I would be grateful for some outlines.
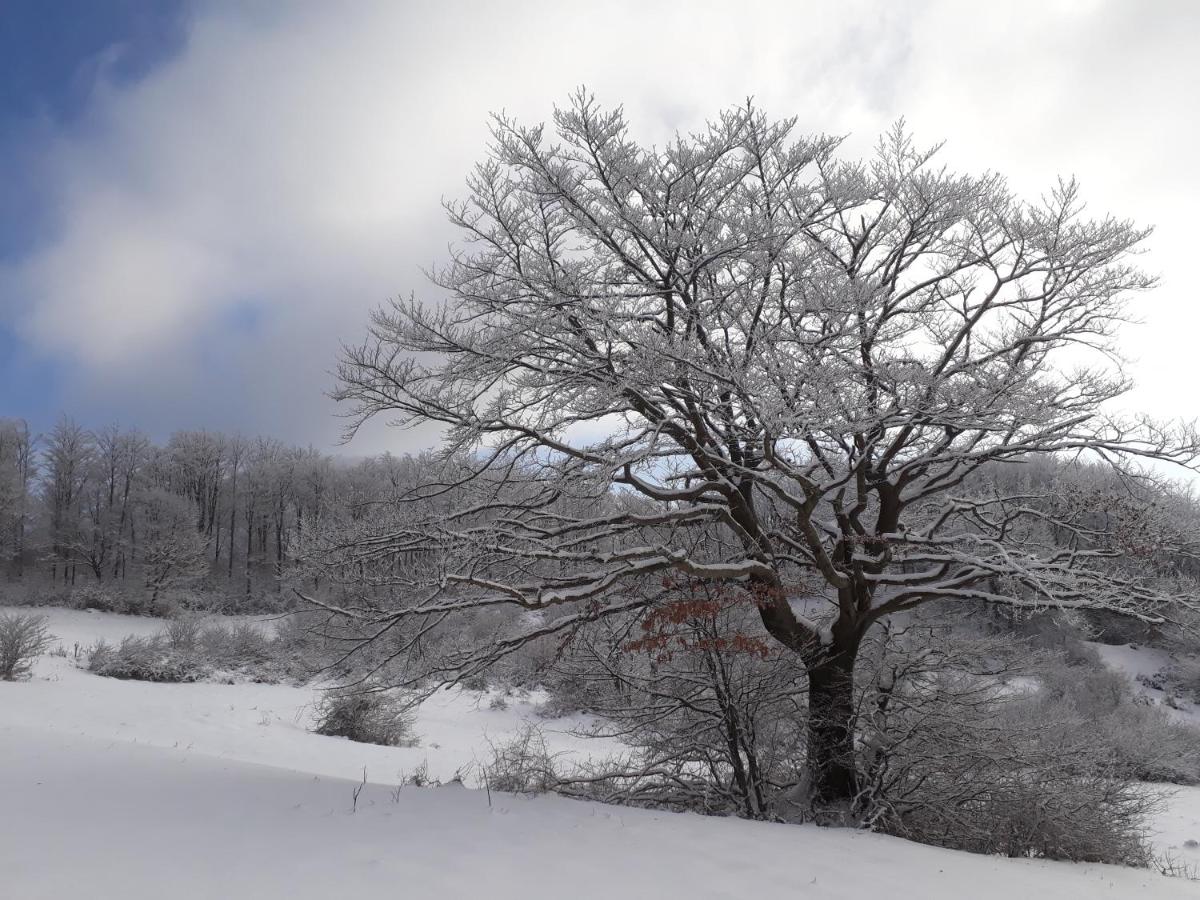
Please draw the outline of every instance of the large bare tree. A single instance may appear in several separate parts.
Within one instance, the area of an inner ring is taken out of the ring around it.
[[[470,175],[468,199],[446,205],[464,240],[433,278],[448,301],[398,301],[374,315],[368,341],[344,354],[337,397],[351,405],[351,429],[380,413],[402,424],[441,423],[447,452],[468,463],[411,496],[456,498],[438,514],[401,516],[386,529],[339,531],[333,547],[362,574],[369,559],[436,559],[435,566],[394,566],[402,600],[347,602],[341,609],[379,634],[408,621],[417,635],[459,611],[511,604],[536,612],[569,606],[574,612],[519,617],[526,630],[458,657],[457,670],[493,658],[528,638],[654,602],[679,578],[741,583],[757,605],[765,632],[803,659],[809,677],[809,792],[818,805],[845,803],[856,793],[852,696],[854,662],[866,630],[882,618],[933,600],[970,600],[1032,608],[1102,609],[1157,621],[1179,600],[1164,584],[1110,561],[1125,550],[1089,509],[1055,501],[1055,487],[1015,479],[1013,491],[980,488],[979,469],[1046,455],[1078,454],[1107,461],[1125,478],[1146,477],[1146,460],[1192,464],[1198,444],[1190,431],[1112,415],[1111,406],[1128,388],[1111,341],[1128,299],[1153,284],[1129,259],[1147,232],[1119,219],[1087,217],[1075,182],[1062,180],[1034,203],[1018,199],[999,175],[966,176],[946,170],[898,125],[865,162],[842,160],[835,137],[797,135],[793,120],[771,121],[751,105],[723,113],[703,131],[654,148],[633,141],[621,110],[605,111],[583,92],[555,114],[553,130],[496,117],[490,157]]]

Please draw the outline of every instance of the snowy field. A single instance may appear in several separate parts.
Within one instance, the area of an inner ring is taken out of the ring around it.
[[[159,630],[161,621],[64,610],[42,610],[66,655],[39,658],[32,681],[0,685],[0,898],[26,900],[87,896],[93,898],[314,898],[765,897],[842,898],[1200,897],[1197,883],[1116,867],[991,858],[926,847],[879,835],[634,810],[548,797],[513,797],[455,786],[394,788],[421,764],[443,780],[489,754],[489,742],[501,742],[532,719],[545,727],[552,751],[584,754],[595,747],[563,731],[574,722],[538,720],[532,703],[511,702],[505,710],[490,709],[486,697],[467,692],[440,693],[422,707],[416,726],[420,747],[383,749],[307,732],[314,693],[310,688],[252,684],[148,684],[95,677],[74,665],[74,647]],[[1183,845],[1200,837],[1200,789],[1178,790],[1156,824],[1158,846],[1185,862],[1200,863],[1200,851]],[[354,808],[353,791],[366,770],[367,783]]]

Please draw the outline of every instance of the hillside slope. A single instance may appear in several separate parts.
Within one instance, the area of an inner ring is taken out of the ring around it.
[[[370,747],[310,734],[303,717],[311,689],[251,684],[157,685],[98,678],[57,657],[43,657],[30,683],[0,683],[0,895],[28,900],[83,896],[135,900],[227,897],[299,900],[407,898],[726,898],[986,898],[1195,897],[1196,884],[1139,870],[978,856],[933,848],[873,834],[634,810],[548,797],[524,798],[462,788],[394,788],[403,772],[428,759],[430,773],[444,777],[487,752],[487,743],[517,729],[533,707],[518,703],[493,711],[465,693],[447,695],[423,709],[417,725],[423,746],[409,749]],[[51,624],[70,647],[127,624],[96,615],[51,611]],[[1180,846],[1196,822],[1200,792],[1171,807],[1170,840]],[[555,734],[555,749],[583,752],[571,735]],[[353,792],[365,766],[368,780],[355,805]]]

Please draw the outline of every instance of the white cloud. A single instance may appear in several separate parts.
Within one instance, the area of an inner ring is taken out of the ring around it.
[[[1162,340],[1178,356],[1137,369],[1157,412],[1186,412],[1186,333],[1197,324],[1187,296],[1187,243],[1200,181],[1188,157],[1199,136],[1188,106],[1198,67],[1186,51],[1199,33],[1193,7],[1155,5],[1153,17],[1130,4],[1033,3],[1014,5],[624,2],[600,4],[537,3],[320,4],[267,7],[202,6],[185,52],[137,85],[101,92],[85,127],[59,139],[40,172],[61,216],[61,234],[30,258],[0,273],[0,293],[22,299],[17,327],[38,351],[73,363],[66,397],[76,413],[95,411],[160,429],[192,425],[253,429],[326,444],[338,431],[325,397],[340,340],[357,340],[369,309],[390,296],[426,289],[418,268],[437,260],[451,235],[441,218],[439,200],[459,193],[465,173],[485,149],[487,112],[502,109],[539,121],[580,82],[590,85],[604,102],[622,102],[642,135],[659,141],[752,94],[773,114],[798,114],[803,129],[853,133],[859,149],[902,114],[929,140],[948,138],[947,156],[960,165],[1003,170],[1023,189],[1034,189],[1060,172],[1078,172],[1098,209],[1112,209],[1160,225],[1151,261],[1167,282],[1134,351]]]

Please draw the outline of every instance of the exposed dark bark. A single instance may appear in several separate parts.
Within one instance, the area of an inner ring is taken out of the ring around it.
[[[774,585],[762,581],[754,587],[759,599],[760,616],[766,629],[777,641],[804,660],[809,682],[807,738],[808,800],[814,808],[848,807],[858,793],[859,781],[855,759],[854,691],[854,668],[862,636],[868,624],[853,613],[860,607],[851,588],[844,590],[843,611],[827,636],[828,645],[793,613],[783,592]]]
[[[854,691],[854,665],[857,647],[848,647],[809,667],[808,773],[809,777],[809,798],[815,808],[848,805],[858,793],[859,780],[855,762]]]

